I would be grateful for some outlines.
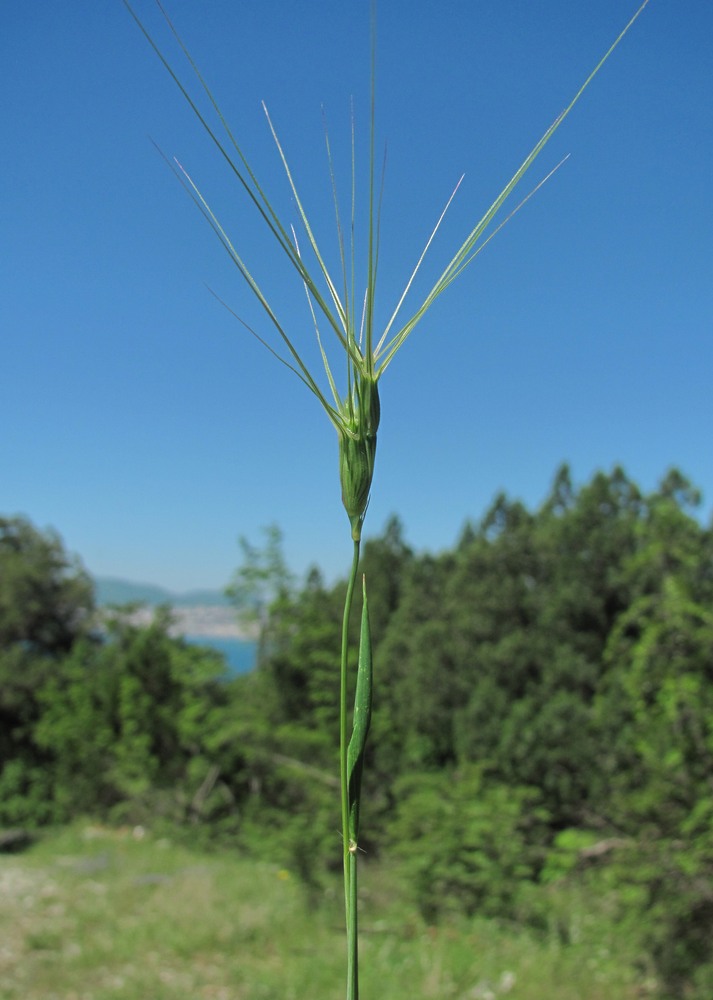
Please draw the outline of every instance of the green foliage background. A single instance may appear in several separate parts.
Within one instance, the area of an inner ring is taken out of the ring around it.
[[[362,840],[367,860],[379,859],[403,879],[423,917],[434,924],[447,915],[474,915],[551,931],[556,922],[551,887],[571,886],[612,902],[612,918],[640,935],[643,965],[652,962],[664,997],[707,999],[713,983],[713,532],[697,520],[698,493],[678,471],[670,471],[652,494],[644,495],[619,467],[576,489],[564,465],[544,503],[534,512],[501,494],[478,524],[467,524],[454,548],[435,556],[412,552],[395,517],[362,551],[369,586],[375,665],[374,714],[364,777]],[[90,580],[53,535],[39,532],[23,519],[0,518],[0,826],[35,827],[83,816],[183,828],[193,841],[228,844],[256,857],[273,858],[298,873],[315,899],[340,867],[337,755],[339,629],[345,583],[327,586],[316,569],[297,585],[280,557],[279,533],[272,529],[265,553],[247,546],[231,590],[244,600],[252,584],[260,636],[258,669],[246,676],[229,679],[218,656],[170,637],[168,610],[140,629],[120,610],[98,629]]]

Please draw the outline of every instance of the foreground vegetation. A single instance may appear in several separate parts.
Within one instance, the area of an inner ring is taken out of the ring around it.
[[[343,961],[342,906],[336,877],[316,899],[307,895],[295,872],[229,852],[197,852],[138,828],[111,829],[91,823],[80,823],[46,836],[26,854],[0,857],[0,999],[5,1000],[218,1000],[326,1000],[340,993]],[[496,1000],[632,1000],[650,995],[634,940],[614,928],[604,900],[595,907],[579,893],[562,893],[556,901],[558,919],[547,932],[538,934],[480,919],[450,918],[436,927],[425,924],[388,870],[364,865],[363,987],[369,996],[400,1000]]]
[[[477,997],[509,970],[530,999],[545,981],[550,996],[590,996],[579,982],[609,948],[614,976],[602,997],[655,988],[667,1000],[711,1000],[713,983],[713,532],[696,517],[697,493],[679,472],[669,472],[655,491],[646,495],[618,468],[576,489],[563,466],[538,511],[500,495],[479,523],[467,526],[453,549],[435,556],[414,554],[395,519],[364,547],[361,567],[369,579],[375,671],[374,721],[365,774],[365,892],[374,894],[374,914],[365,900],[364,995],[389,997],[400,961],[424,961],[423,972],[408,982],[412,994]],[[279,996],[330,994],[329,963],[312,943],[341,925],[344,915],[331,896],[340,865],[337,742],[339,727],[339,639],[345,584],[326,585],[316,570],[297,584],[281,560],[279,531],[269,532],[265,549],[247,546],[231,591],[260,623],[259,665],[252,674],[229,680],[219,657],[168,636],[169,613],[142,629],[120,610],[98,631],[90,581],[55,538],[18,519],[0,519],[0,828],[45,829],[87,817],[107,825],[135,827],[213,851],[219,887],[237,879],[232,908],[215,902],[227,939],[215,953],[232,956],[241,900],[264,897],[266,872],[286,869],[285,899],[255,936],[253,953],[278,969],[288,954],[305,965],[282,982]],[[167,902],[179,881],[143,887],[169,909],[154,916],[150,953],[160,955],[183,920],[201,930],[209,918],[192,919],[207,888],[193,887],[197,902],[186,918]],[[248,977],[222,985],[242,996],[257,996],[272,973],[253,968]],[[304,958],[286,944],[270,951],[288,914]],[[57,948],[76,947],[78,935],[59,920]],[[315,925],[288,907],[308,900]],[[326,982],[303,986],[312,964]],[[343,959],[335,930],[335,977]],[[411,928],[412,947],[392,927]],[[146,848],[126,839],[125,852]],[[149,975],[153,958],[135,974]],[[76,962],[93,962],[86,949]]]

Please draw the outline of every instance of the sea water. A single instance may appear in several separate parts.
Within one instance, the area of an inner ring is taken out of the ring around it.
[[[184,635],[185,640],[191,644],[203,646],[213,649],[222,654],[225,659],[229,674],[234,675],[248,673],[255,667],[256,653],[256,642],[252,640],[224,637]]]

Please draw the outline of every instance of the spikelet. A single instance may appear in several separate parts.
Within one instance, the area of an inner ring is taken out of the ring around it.
[[[377,433],[380,417],[380,404],[377,380],[361,371],[357,376],[350,395],[347,412],[343,414],[343,425],[339,429],[339,465],[342,500],[350,521],[353,541],[360,541],[362,526],[368,505],[375,464]]]

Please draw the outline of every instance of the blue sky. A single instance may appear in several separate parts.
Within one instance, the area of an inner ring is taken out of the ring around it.
[[[304,296],[280,262],[249,206],[120,1],[75,0],[70,4],[14,4],[4,12],[0,51],[2,142],[0,310],[0,513],[23,513],[41,527],[53,526],[93,573],[153,582],[179,590],[226,583],[239,558],[238,535],[259,541],[261,527],[275,521],[283,528],[287,558],[297,572],[316,562],[331,579],[348,568],[350,541],[337,483],[336,436],[314,398],[236,323],[205,286],[266,334],[270,331],[219,243],[154,149],[151,138],[192,173],[301,345],[314,339]],[[561,461],[569,461],[578,483],[618,462],[647,491],[675,464],[704,491],[703,517],[713,509],[713,192],[713,87],[708,58],[713,40],[713,5],[653,0],[531,172],[523,194],[568,152],[569,160],[434,307],[383,379],[380,448],[366,534],[380,532],[390,512],[398,513],[415,548],[437,551],[454,543],[466,518],[479,519],[499,489],[537,506]],[[561,110],[636,8],[626,0],[574,5],[566,0],[380,0],[378,15],[378,147],[388,146],[382,229],[379,315],[393,305],[459,175],[466,178],[432,249],[420,288],[424,291],[548,125]],[[167,0],[168,7],[276,206],[297,219],[259,101],[266,100],[319,237],[334,261],[334,229],[321,108],[325,108],[342,193],[348,195],[350,103],[354,99],[359,166],[368,166],[369,12],[367,0],[339,3],[322,0]],[[151,0],[136,0],[136,9],[179,62]]]

